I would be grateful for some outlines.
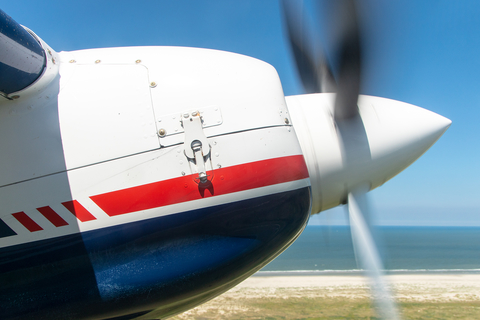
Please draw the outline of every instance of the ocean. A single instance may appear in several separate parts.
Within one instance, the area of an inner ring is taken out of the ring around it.
[[[389,227],[376,227],[376,236],[386,273],[447,273],[451,272],[460,273],[480,273],[480,227]],[[357,266],[350,234],[350,228],[346,226],[307,226],[301,236],[284,252],[261,270],[260,274],[294,272],[322,274],[355,273],[360,272]]]

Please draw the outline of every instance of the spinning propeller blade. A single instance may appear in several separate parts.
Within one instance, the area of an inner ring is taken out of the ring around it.
[[[380,316],[385,319],[399,319],[397,307],[382,272],[383,266],[380,258],[368,224],[365,216],[368,211],[366,192],[369,190],[360,188],[348,194],[348,209],[351,232],[357,262],[364,271],[368,277],[374,301]]]
[[[336,70],[335,77],[337,83],[333,117],[336,126],[338,138],[341,145],[342,159],[345,168],[357,168],[369,163],[372,159],[367,134],[357,104],[360,89],[361,69],[361,45],[357,14],[354,1],[350,0],[334,1],[333,6],[336,38],[334,52],[337,59],[337,68],[330,68],[326,62],[325,54],[315,55],[313,43],[307,35],[301,12],[297,2],[285,0],[282,3],[289,40],[302,83],[307,93],[318,92],[329,92],[324,87],[333,88],[335,83],[330,70]],[[371,188],[369,181],[362,181],[354,185],[346,185],[346,191],[348,198],[348,210],[354,248],[357,262],[368,276],[373,298],[379,315],[388,319],[399,319],[398,312],[387,284],[382,274],[382,265],[367,220],[366,194]]]
[[[336,83],[329,65],[324,54],[314,54],[314,45],[311,41],[312,38],[307,34],[308,30],[304,17],[303,10],[303,1],[283,0],[282,5],[289,43],[293,53],[296,65],[301,81],[306,93],[336,92]]]

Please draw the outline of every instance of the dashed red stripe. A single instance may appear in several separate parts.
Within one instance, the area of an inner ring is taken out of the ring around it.
[[[211,185],[201,188],[194,180],[196,174],[167,180],[89,197],[110,216],[114,216],[174,204],[214,196],[226,194],[287,182],[308,178],[308,171],[302,155],[296,155],[279,158],[271,159],[214,170],[214,175]]]
[[[44,206],[46,207],[37,208],[38,211],[54,225],[57,227],[68,225],[69,224],[52,209],[48,206]]]
[[[31,232],[33,232],[43,230],[43,228],[41,227],[26,214],[23,212],[18,212],[11,215],[16,218],[21,224]]]
[[[96,220],[96,218],[76,200],[72,200],[72,201],[63,202],[62,205],[63,205],[82,222],[88,222],[86,221]]]

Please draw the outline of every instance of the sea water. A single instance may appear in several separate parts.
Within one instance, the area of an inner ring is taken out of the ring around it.
[[[386,273],[393,273],[412,272],[416,273],[429,272],[457,272],[480,273],[480,227],[377,227],[375,234]],[[330,273],[342,273],[359,272],[356,261],[349,226],[307,226],[303,233],[289,248],[273,261],[262,269],[260,273],[297,272]]]

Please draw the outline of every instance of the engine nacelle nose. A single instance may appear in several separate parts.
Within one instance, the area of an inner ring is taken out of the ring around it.
[[[4,12],[0,9],[0,53],[0,72],[2,76],[0,79],[0,94],[8,99],[15,99],[8,96],[10,94],[24,89],[36,81],[42,74],[47,63],[45,52],[40,42],[32,35]]]
[[[333,119],[335,94],[318,94],[291,96],[286,98],[289,110],[307,165],[311,182],[313,199],[312,214],[334,207],[345,201],[348,190],[362,184],[368,184],[371,190],[381,185],[405,169],[431,147],[450,126],[450,120],[432,112],[403,102],[377,97],[360,95],[358,102],[359,111],[365,132],[366,142],[355,144],[355,136],[347,146],[339,136],[338,126]],[[346,153],[350,157],[363,157],[361,161],[346,161]],[[368,160],[361,155],[368,152]]]

